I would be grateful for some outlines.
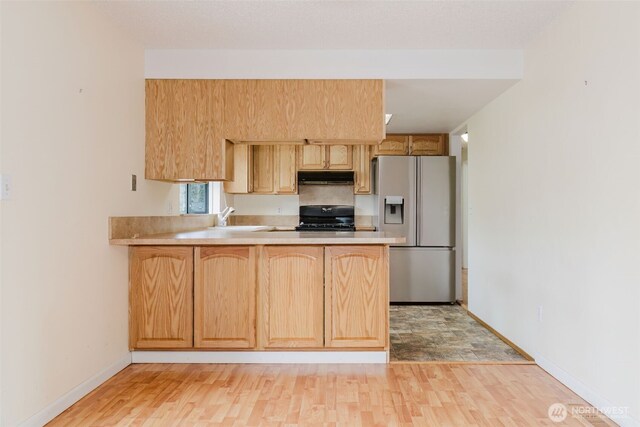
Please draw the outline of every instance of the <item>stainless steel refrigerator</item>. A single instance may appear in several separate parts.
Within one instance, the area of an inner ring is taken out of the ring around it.
[[[378,205],[377,220],[378,230],[406,236],[406,243],[390,248],[390,302],[455,302],[455,205],[456,171],[455,157],[429,156],[381,156],[374,162],[375,184]]]

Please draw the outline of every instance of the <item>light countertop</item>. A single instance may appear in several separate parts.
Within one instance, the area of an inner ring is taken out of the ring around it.
[[[191,245],[195,246],[206,245],[305,245],[316,244],[320,245],[369,244],[386,245],[404,243],[406,239],[400,236],[384,232],[363,231],[349,232],[307,232],[285,231],[231,231],[216,227],[189,231],[139,236],[130,238],[110,239],[110,245]]]

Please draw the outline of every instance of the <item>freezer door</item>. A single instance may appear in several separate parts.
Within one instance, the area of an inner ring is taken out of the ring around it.
[[[417,246],[426,247],[455,247],[455,202],[456,180],[456,168],[455,157],[433,156],[422,156],[418,158],[417,217]]]
[[[406,243],[399,246],[416,246],[416,206],[415,202],[416,188],[416,173],[417,157],[401,156],[380,156],[377,161],[376,174],[377,201],[378,205],[377,226],[379,231],[389,232],[406,237]]]
[[[390,248],[390,302],[455,302],[455,276],[454,271],[455,261],[454,250],[446,248]]]

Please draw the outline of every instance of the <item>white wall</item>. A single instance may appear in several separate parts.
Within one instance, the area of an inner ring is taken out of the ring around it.
[[[632,417],[640,418],[640,180],[640,3],[579,2],[534,40],[525,51],[524,79],[468,120],[469,140],[469,199],[471,211],[469,229],[469,309],[535,357],[540,364],[597,405],[628,406]],[[538,321],[537,307],[543,306],[542,322]]]
[[[150,49],[146,51],[145,74],[147,78],[279,78],[373,78],[398,79],[522,79],[522,51],[518,49],[474,50],[457,49],[425,50],[410,49],[404,50],[272,50],[268,49],[252,50]]]
[[[1,201],[2,299],[2,425],[12,426],[24,421],[84,381],[127,356],[127,249],[107,245],[107,218],[111,215],[164,214],[170,201],[177,211],[177,186],[144,181],[144,53],[142,47],[130,42],[93,10],[94,5],[83,2],[2,2],[2,143],[1,172],[11,175],[14,187],[11,201]],[[131,173],[139,174],[138,192],[128,191]]]

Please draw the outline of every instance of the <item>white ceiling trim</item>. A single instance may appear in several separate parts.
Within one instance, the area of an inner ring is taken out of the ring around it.
[[[518,49],[491,49],[471,50],[465,49],[433,50],[229,50],[153,49],[145,51],[145,78],[152,78],[321,78],[371,78],[396,79],[521,79],[523,74],[523,51]]]

